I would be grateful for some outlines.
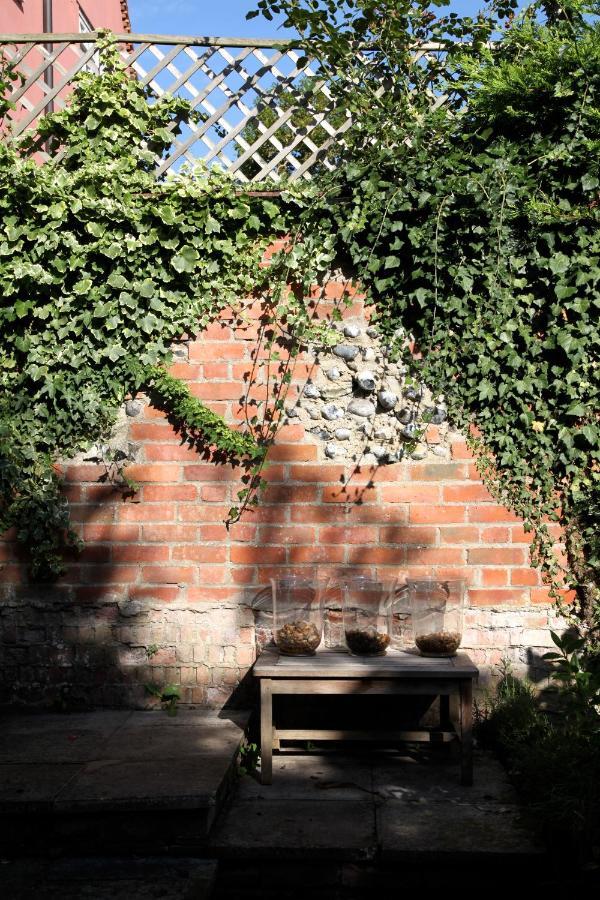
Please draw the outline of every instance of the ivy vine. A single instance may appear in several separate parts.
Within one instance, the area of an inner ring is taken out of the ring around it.
[[[365,289],[376,310],[379,327],[395,354],[402,355],[414,376],[445,395],[453,424],[468,434],[484,479],[493,495],[522,518],[532,537],[533,561],[542,567],[558,599],[562,587],[575,588],[574,620],[594,644],[600,632],[600,328],[600,6],[578,0],[533,3],[520,13],[512,1],[492,3],[488,12],[472,18],[437,13],[443,2],[392,0],[260,0],[256,13],[285,15],[284,24],[300,32],[299,48],[318,58],[339,102],[353,111],[356,125],[346,133],[343,160],[306,195],[297,197],[299,231],[331,254],[326,267],[340,266]],[[553,551],[555,522],[562,525],[569,566],[563,566]],[[444,51],[413,61],[414,46],[435,41]]]
[[[197,334],[226,308],[243,322],[244,301],[269,285],[269,273],[260,264],[272,235],[286,232],[287,224],[279,206],[266,197],[241,192],[225,175],[200,168],[156,182],[153,162],[169,145],[184,119],[194,118],[187,102],[170,96],[158,99],[125,72],[108,36],[101,44],[102,72],[79,74],[67,108],[43,119],[19,144],[0,143],[0,214],[4,223],[0,253],[0,533],[15,526],[17,539],[28,548],[34,577],[51,578],[62,572],[64,550],[78,547],[61,491],[57,463],[107,438],[125,397],[145,390],[160,408],[168,409],[180,427],[225,458],[243,460],[248,471],[242,497],[247,504],[258,486],[265,453],[260,447],[271,432],[272,409],[236,431],[189,394],[184,384],[167,375],[172,341],[186,334]],[[276,308],[290,319],[310,325],[294,294],[281,292]],[[41,144],[51,148],[50,160],[40,166],[33,157]],[[16,76],[8,69],[0,89]]]

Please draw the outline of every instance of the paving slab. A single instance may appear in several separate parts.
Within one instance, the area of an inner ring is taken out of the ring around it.
[[[237,798],[241,801],[251,800],[269,802],[277,800],[318,800],[324,802],[353,800],[365,802],[371,801],[373,796],[372,766],[369,761],[340,756],[318,756],[312,754],[308,756],[297,756],[287,755],[275,756],[273,760],[273,783],[269,785],[262,785],[258,777],[249,774],[240,778],[237,787]]]
[[[13,854],[63,852],[76,844],[78,853],[102,853],[102,846],[118,852],[120,839],[129,848],[147,854],[175,847],[186,852],[196,852],[205,841],[220,806],[229,791],[234,775],[234,763],[250,714],[241,712],[224,715],[202,710],[182,709],[177,717],[169,717],[162,711],[138,713],[106,711],[73,715],[41,715],[4,717],[5,730],[0,739],[0,785],[4,785],[0,824],[10,836],[7,846]]]
[[[492,755],[476,753],[474,764],[474,781],[472,786],[461,785],[459,768],[455,761],[445,758],[431,758],[426,761],[400,755],[395,758],[383,758],[373,766],[373,782],[376,793],[382,799],[421,803],[425,800],[447,801],[455,804],[492,803],[516,806],[518,802],[517,795],[502,765]]]
[[[81,763],[64,763],[48,764],[32,763],[12,764],[0,765],[0,812],[23,811],[25,807],[30,812],[51,811],[56,796],[74,777],[81,769]]]
[[[376,853],[375,817],[372,804],[363,802],[343,800],[325,803],[320,800],[276,800],[259,802],[251,800],[235,802],[216,825],[208,845],[211,852],[218,857],[299,857],[327,859],[337,858],[368,859]]]
[[[88,858],[63,860],[54,862],[39,860],[14,861],[0,866],[0,893],[8,900],[74,900],[160,900],[207,900],[211,895],[218,865],[215,860],[189,859],[96,859]]]
[[[473,860],[479,857],[493,857],[506,860],[516,857],[538,856],[541,852],[520,822],[518,810],[513,807],[505,807],[502,811],[485,809],[465,804],[458,808],[455,804],[424,800],[420,803],[401,801],[386,801],[377,810],[377,829],[382,859],[447,858],[461,856]]]
[[[0,736],[0,764],[22,762],[34,763],[55,762],[82,762],[92,759],[102,758],[107,739],[106,733],[97,728],[59,728],[55,727],[43,731],[23,732],[9,730]]]
[[[214,803],[219,787],[231,767],[232,757],[211,757],[203,756],[195,758],[176,757],[169,759],[128,761],[119,759],[96,761],[86,764],[69,784],[56,797],[54,807],[59,813],[73,810],[122,809],[196,809]]]
[[[81,729],[86,730],[93,729],[107,736],[123,725],[134,713],[129,710],[104,710],[76,713],[26,713],[20,712],[8,714],[4,713],[0,715],[0,732],[3,736],[8,733],[30,734],[43,733],[48,731],[63,730],[70,732],[76,732]]]
[[[152,728],[144,726],[128,725],[122,728],[104,743],[102,750],[102,758],[127,760],[146,759],[168,759],[204,756],[221,756],[232,757],[239,747],[242,731],[237,725],[230,723],[226,726],[209,722],[202,725],[184,725],[176,729],[157,721]]]

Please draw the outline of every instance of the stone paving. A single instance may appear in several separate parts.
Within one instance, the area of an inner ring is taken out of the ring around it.
[[[68,715],[47,714],[4,716],[0,721],[0,822],[9,828],[4,853],[42,852],[74,852],[120,852],[124,843],[129,852],[184,852],[186,841],[194,853],[206,838],[229,784],[248,714],[181,709],[175,718],[163,712],[106,711]],[[152,818],[152,812],[160,815],[160,829]]]
[[[395,752],[372,751],[369,755],[342,755],[338,753],[294,755],[285,752],[273,758],[273,785],[264,786],[251,776],[243,776],[228,810],[224,811],[211,835],[209,846],[219,858],[280,856],[322,859],[389,860],[462,857],[519,861],[537,858],[541,851],[522,822],[520,805],[502,767],[493,757],[479,753],[475,762],[475,779],[473,787],[460,786],[458,763],[446,753],[431,753],[427,760],[421,752],[411,757]]]
[[[493,884],[554,884],[542,878],[549,861],[523,823],[517,798],[501,766],[488,755],[476,753],[474,786],[460,787],[458,762],[446,748],[415,751],[284,751],[274,757],[273,785],[264,787],[252,774],[233,778],[233,764],[248,716],[182,709],[176,719],[159,712],[106,712],[63,716],[47,715],[5,717],[0,723],[0,812],[5,838],[0,860],[0,895],[8,900],[86,900],[140,900],[162,897],[166,900],[224,900],[310,897],[314,900],[350,900],[399,887],[440,887],[457,878],[493,879]]]

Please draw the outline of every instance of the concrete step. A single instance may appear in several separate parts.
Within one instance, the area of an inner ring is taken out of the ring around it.
[[[0,864],[0,895],[8,900],[74,900],[169,900],[207,900],[211,897],[216,877],[217,863],[212,860],[193,858],[171,859],[153,858],[124,859],[120,858],[81,858],[52,861],[41,859],[17,860]]]
[[[6,855],[84,854],[161,853],[194,854],[206,843],[210,829],[230,789],[234,776],[235,762],[249,714],[183,709],[173,719],[161,711],[137,712],[104,711],[72,715],[35,715],[3,717],[0,723],[0,821],[9,837],[3,848]]]

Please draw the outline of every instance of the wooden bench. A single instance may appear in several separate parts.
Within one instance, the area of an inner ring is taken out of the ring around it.
[[[254,675],[260,680],[261,726],[261,778],[263,784],[272,784],[272,751],[280,749],[280,740],[374,740],[394,743],[402,741],[459,741],[461,784],[472,785],[472,685],[479,671],[465,652],[450,658],[424,658],[415,653],[390,650],[383,657],[358,657],[341,650],[320,650],[312,657],[281,656],[278,651],[269,649],[261,654],[254,666]],[[279,729],[273,723],[273,695],[391,695],[431,695],[440,697],[440,728],[430,729],[364,732],[351,730]]]

